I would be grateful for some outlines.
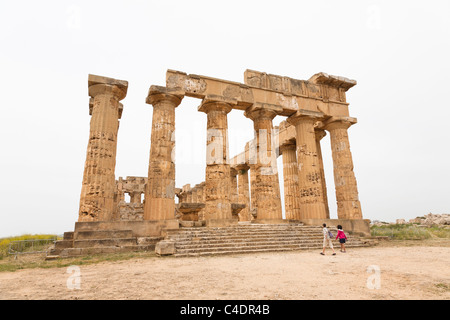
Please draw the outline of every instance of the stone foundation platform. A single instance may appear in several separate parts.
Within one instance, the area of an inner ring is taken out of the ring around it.
[[[361,246],[372,245],[371,240],[363,237],[370,237],[370,220],[326,219],[285,220],[277,219],[263,219],[238,223],[238,219],[221,220],[195,221],[182,221],[176,220],[154,221],[76,222],[74,232],[65,232],[63,240],[56,242],[55,247],[49,255],[53,256],[66,257],[105,253],[113,253],[135,251],[152,251],[161,255],[172,254],[178,256],[212,254],[226,254],[252,252],[279,251],[320,248],[322,244],[322,224],[326,223],[328,228],[336,233],[336,225],[342,225],[344,231],[351,241],[348,246]]]

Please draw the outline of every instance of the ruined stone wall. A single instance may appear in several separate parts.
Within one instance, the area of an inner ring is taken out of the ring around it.
[[[118,220],[127,221],[142,221],[144,218],[144,204],[141,200],[142,194],[144,194],[148,179],[144,177],[132,177],[134,176],[125,178],[119,177],[119,180],[116,180],[116,192],[115,196],[116,202],[115,207]],[[130,202],[125,202],[125,194],[129,194],[130,198]]]

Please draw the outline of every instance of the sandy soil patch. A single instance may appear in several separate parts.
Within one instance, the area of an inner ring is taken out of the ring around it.
[[[187,299],[191,300],[200,299],[450,299],[450,247],[428,247],[416,246],[388,247],[378,247],[349,249],[347,253],[338,253],[333,257],[328,249],[326,257],[319,255],[319,251],[307,251],[193,258],[143,258],[112,262],[104,262],[80,267],[80,289],[68,289],[67,282],[74,284],[74,274],[67,273],[68,268],[30,269],[0,273],[0,299]]]

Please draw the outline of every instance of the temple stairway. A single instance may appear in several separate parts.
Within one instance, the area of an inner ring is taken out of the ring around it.
[[[49,253],[47,259],[82,256],[97,254],[137,251],[155,251],[156,244],[161,240],[173,242],[175,249],[174,257],[217,255],[247,253],[285,251],[315,249],[321,249],[323,244],[322,226],[305,226],[300,223],[270,224],[249,224],[239,224],[234,226],[210,228],[204,227],[182,227],[165,231],[165,237],[135,237],[131,230],[107,230],[87,231],[65,232],[63,240],[57,241],[54,248]],[[347,234],[348,240],[346,247],[365,247],[377,244],[376,240]],[[335,236],[338,232],[334,227],[328,228]],[[333,240],[333,244],[338,250],[339,246],[338,241]]]
[[[64,235],[64,239],[56,242],[54,247],[49,253],[46,259],[50,259],[62,257],[69,257],[82,256],[94,254],[127,252],[134,251],[154,251],[156,243],[162,239],[162,237],[134,237],[131,230],[101,230],[97,231],[89,231],[67,232]]]
[[[322,227],[318,226],[307,226],[300,224],[247,224],[220,228],[184,227],[177,230],[168,231],[165,240],[173,241],[175,244],[175,257],[198,256],[264,252],[287,251],[297,250],[316,249],[321,249],[323,245],[323,238]],[[347,234],[348,240],[346,247],[366,247],[377,244],[375,240]],[[340,245],[338,241],[333,240],[333,246],[339,251]],[[335,237],[337,233],[337,228],[329,228]]]

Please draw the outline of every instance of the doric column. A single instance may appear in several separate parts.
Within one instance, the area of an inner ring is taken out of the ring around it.
[[[230,176],[231,194],[231,202],[234,203],[238,203],[238,180],[237,178],[238,172],[236,169],[232,168],[230,168]]]
[[[251,211],[257,208],[256,203],[256,173],[255,164],[251,164],[249,165],[250,169],[250,181],[251,199],[251,205],[250,207]]]
[[[184,96],[180,92],[157,86],[151,86],[146,102],[153,105],[153,110],[150,154],[148,174],[148,181],[145,195],[144,216],[144,220],[167,220],[175,218],[175,159],[174,155],[175,139],[175,109],[181,102]]]
[[[315,122],[322,117],[322,113],[302,110],[288,118],[288,122],[295,126],[296,130],[296,138],[297,156],[299,183],[300,210],[302,219],[326,219],[327,217],[323,194],[322,180],[318,156],[314,126]]]
[[[327,191],[325,176],[323,161],[323,159],[321,149],[321,145],[320,141],[326,136],[326,134],[325,130],[316,128],[315,130],[316,138],[316,146],[318,157],[322,181],[323,195],[327,218],[330,219],[330,215],[328,202]]]
[[[334,177],[336,192],[338,219],[362,219],[362,213],[359,199],[356,179],[353,170],[353,164],[347,129],[353,124],[356,123],[356,119],[348,117],[333,117],[323,124],[325,129],[329,131],[332,152],[334,172]]]
[[[299,195],[299,189],[298,185],[299,181],[298,172],[297,158],[296,153],[296,146],[295,142],[291,142],[284,145],[280,146],[280,151],[282,156],[283,164],[284,191],[285,207],[285,213],[286,219],[298,220],[301,219]]]
[[[239,221],[251,221],[250,208],[250,201],[249,178],[248,174],[249,170],[249,165],[243,164],[236,167],[238,174],[238,203],[247,205],[246,207],[240,211],[239,216]]]
[[[279,192],[276,150],[272,135],[273,128],[272,121],[277,114],[276,110],[263,106],[252,106],[245,111],[244,115],[254,121],[254,126],[256,146],[256,163],[254,164],[255,174],[255,190],[257,214],[257,219],[261,220],[264,219],[282,219],[282,214],[281,201]]]
[[[228,133],[227,114],[232,110],[232,106],[226,101],[224,101],[219,97],[215,98],[205,97],[202,102],[198,110],[207,113],[207,147],[205,181],[205,220],[221,220],[232,219],[231,202],[231,189],[230,166],[228,160]]]
[[[109,221],[113,219],[115,210],[114,200],[115,188],[115,170],[117,141],[120,113],[120,105],[119,101],[126,97],[128,82],[94,75],[89,75],[88,83],[89,89],[89,95],[93,98],[91,111],[90,132],[80,198],[79,221]]]
[[[205,182],[202,182],[200,185],[199,202],[204,203],[205,203]],[[199,220],[205,220],[205,212],[203,207],[199,212],[198,216],[199,218]]]

